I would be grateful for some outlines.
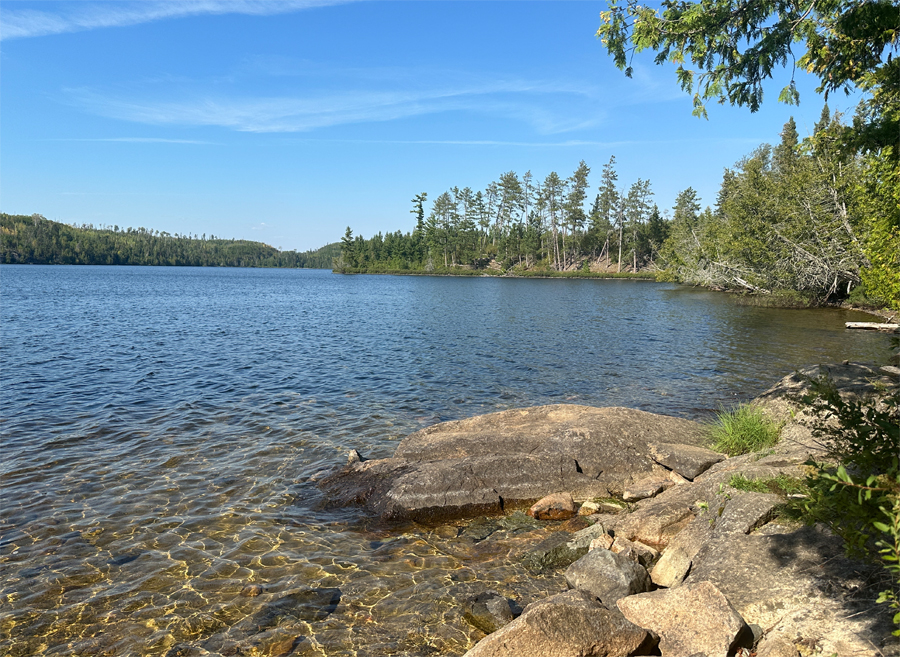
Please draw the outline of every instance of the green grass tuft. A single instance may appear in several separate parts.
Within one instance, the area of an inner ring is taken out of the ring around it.
[[[733,456],[759,451],[771,447],[777,443],[782,425],[768,418],[760,408],[747,404],[742,404],[730,411],[720,410],[717,418],[710,426],[708,432],[709,442],[713,450]]]
[[[728,480],[728,485],[740,491],[778,494],[784,497],[794,494],[807,494],[808,488],[804,482],[798,478],[789,476],[785,474],[780,474],[775,477],[771,477],[756,479],[749,479],[740,474],[735,474]]]

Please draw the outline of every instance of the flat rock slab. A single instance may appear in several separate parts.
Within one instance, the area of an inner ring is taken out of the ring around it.
[[[430,521],[481,514],[499,513],[511,507],[524,507],[548,494],[563,491],[582,498],[622,495],[625,481],[632,481],[662,470],[654,454],[668,454],[679,445],[687,446],[687,453],[695,455],[699,448],[709,461],[707,451],[699,447],[705,438],[702,425],[691,421],[624,408],[598,408],[574,405],[552,405],[506,411],[440,424],[419,431],[402,440],[392,458],[369,461],[353,461],[320,481],[319,485],[326,495],[326,505],[342,506],[358,504],[384,519]],[[685,459],[685,476],[696,476],[697,459]],[[673,457],[674,471],[680,467]]]
[[[697,653],[718,657],[732,654],[740,636],[746,632],[746,624],[740,615],[718,589],[708,581],[693,585],[686,585],[676,589],[655,591],[623,598],[616,603],[627,619],[639,626],[651,630],[659,635],[659,648],[663,657],[680,657]]]
[[[880,588],[877,581],[880,566],[851,561],[844,556],[842,540],[816,527],[794,528],[769,524],[750,534],[735,533],[714,536],[695,554],[689,575],[679,590],[693,583],[710,582],[725,595],[746,621],[766,628],[772,636],[781,635],[793,640],[799,637],[815,641],[822,654],[874,657],[884,654],[889,645],[896,646],[896,639],[889,636],[892,629],[890,608],[873,602]]]
[[[607,609],[582,591],[568,591],[528,605],[520,617],[483,639],[466,653],[465,657],[621,657],[648,653],[655,643],[650,633],[626,620],[617,609]]]

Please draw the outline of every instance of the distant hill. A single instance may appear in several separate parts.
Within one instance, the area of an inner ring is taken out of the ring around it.
[[[223,239],[213,236],[179,235],[143,228],[95,227],[91,225],[73,226],[48,220],[40,215],[11,215],[0,212],[0,264],[69,264],[179,266],[275,267],[282,268],[332,268],[332,259],[340,255],[340,243],[329,244],[319,249],[305,252],[281,251],[264,243],[245,240]]]

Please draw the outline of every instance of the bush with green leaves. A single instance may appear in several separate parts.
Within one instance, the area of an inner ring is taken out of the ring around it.
[[[800,504],[807,522],[822,522],[844,539],[849,554],[855,556],[879,556],[887,572],[886,584],[878,599],[895,610],[894,623],[900,626],[900,461],[900,395],[896,389],[884,391],[877,399],[843,398],[828,377],[810,379],[810,392],[801,399],[815,414],[812,431],[826,449],[828,458],[822,462],[808,461],[813,472],[807,477],[808,495]],[[893,633],[900,636],[900,628]]]
[[[708,429],[708,441],[713,450],[733,456],[759,451],[771,447],[777,443],[783,424],[772,419],[764,413],[762,409],[750,404],[741,404],[730,411],[721,408],[717,417]]]

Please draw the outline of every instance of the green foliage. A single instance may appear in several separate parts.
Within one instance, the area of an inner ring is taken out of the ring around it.
[[[143,228],[96,228],[90,225],[77,227],[51,221],[37,214],[31,216],[0,214],[0,262],[7,264],[68,264],[256,267],[328,268],[338,252],[338,244],[332,244],[309,252],[282,251],[262,243],[243,240],[229,240],[208,236],[173,235]]]
[[[883,302],[879,299],[873,299],[868,295],[865,284],[863,283],[853,288],[847,298],[847,302],[852,306],[859,307],[866,307],[870,308],[879,307]]]
[[[821,377],[811,381],[811,392],[802,399],[817,416],[812,430],[828,449],[828,462],[808,462],[812,472],[807,479],[809,494],[800,505],[808,522],[823,522],[844,539],[849,554],[860,556],[878,554],[890,576],[888,586],[879,597],[879,602],[887,603],[897,611],[893,620],[900,626],[900,493],[900,466],[897,461],[900,450],[900,395],[896,388],[885,392],[879,400],[843,399],[829,378]]]
[[[749,291],[758,294],[757,304],[793,307],[806,307],[840,299],[859,283],[869,263],[866,246],[872,226],[858,181],[866,177],[867,163],[861,158],[848,155],[836,146],[842,126],[838,117],[831,117],[830,124],[799,144],[792,120],[784,126],[781,143],[774,148],[764,145],[724,174],[715,214],[708,210],[699,216],[682,192],[669,238],[663,248],[664,263],[682,282]]]
[[[896,583],[900,580],[900,496],[895,495],[891,508],[878,507],[889,522],[873,521],[874,528],[885,534],[888,538],[875,541],[878,552],[895,585],[880,592],[877,602],[887,604],[895,611],[892,622],[899,627],[892,634],[900,637],[900,592]]]
[[[615,157],[603,168],[603,181],[590,213],[584,211],[588,196],[590,168],[583,160],[567,179],[551,171],[543,181],[536,180],[530,171],[521,176],[509,170],[482,191],[453,187],[435,197],[429,212],[425,205],[427,194],[414,196],[412,213],[416,216],[416,228],[410,233],[379,233],[367,239],[352,235],[350,228],[343,238],[342,257],[333,264],[336,271],[381,273],[391,271],[458,273],[471,269],[491,274],[497,271],[525,275],[530,272],[554,272],[559,275],[591,275],[591,264],[598,261],[611,262],[614,247],[623,255],[627,274],[655,268],[654,262],[668,234],[668,223],[652,200],[649,181],[639,179],[625,196],[616,191]]]
[[[778,440],[782,424],[772,420],[759,408],[750,404],[741,404],[729,412],[721,408],[716,419],[708,428],[708,441],[712,449],[732,456],[754,452],[774,446]]]
[[[896,469],[896,460],[900,454],[900,397],[896,389],[887,392],[876,402],[854,397],[846,399],[839,394],[833,382],[826,375],[810,380],[810,393],[802,397],[802,401],[816,414],[817,419],[813,426],[813,434],[827,445],[829,457],[839,462],[853,471],[880,475]]]
[[[647,49],[656,51],[656,64],[672,63],[682,88],[693,95],[695,115],[706,117],[705,102],[711,99],[757,110],[763,100],[763,85],[779,67],[799,68],[818,77],[825,93],[855,88],[863,93],[851,125],[841,125],[825,109],[813,135],[798,147],[796,125],[790,120],[771,164],[759,152],[740,164],[738,173],[726,172],[717,215],[721,230],[675,221],[672,243],[663,249],[669,267],[682,282],[768,291],[781,288],[814,292],[821,300],[845,295],[862,280],[871,299],[900,310],[900,58],[892,57],[900,48],[900,4],[891,0],[795,0],[664,0],[657,5],[636,0],[609,0],[597,34],[617,65],[630,77],[632,55]],[[778,99],[791,105],[800,101],[793,77]]]
[[[881,154],[868,154],[863,161],[864,165],[862,174],[855,183],[855,209],[862,218],[866,229],[863,239],[863,247],[868,263],[860,272],[861,278],[865,285],[867,296],[893,309],[900,310],[900,169],[893,160],[896,156],[895,151],[886,148]],[[893,149],[900,149],[896,144]]]
[[[601,13],[601,25],[597,33],[618,67],[631,77],[631,54],[648,49],[657,51],[656,64],[676,64],[676,77],[684,90],[694,96],[694,115],[706,116],[704,101],[712,99],[758,110],[763,98],[763,85],[778,67],[797,66],[817,76],[821,82],[820,91],[846,90],[850,84],[867,90],[898,84],[890,78],[894,67],[888,51],[897,50],[900,27],[900,7],[889,0],[829,0],[786,2],[771,0],[663,0],[659,8],[633,0],[608,0],[609,10]],[[779,101],[794,104],[800,99],[793,80],[780,92]],[[794,51],[797,42],[802,56],[796,58]]]

